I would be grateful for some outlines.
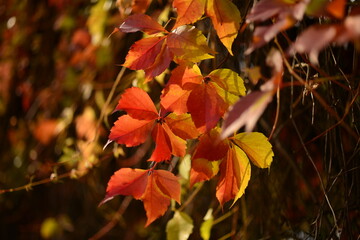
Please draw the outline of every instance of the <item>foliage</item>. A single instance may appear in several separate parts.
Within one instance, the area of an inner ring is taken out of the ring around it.
[[[226,239],[290,238],[355,239],[359,229],[359,160],[359,80],[360,8],[357,1],[332,0],[261,0],[257,2],[221,0],[130,1],[126,0],[69,1],[40,0],[35,3],[6,0],[1,11],[0,70],[0,96],[1,136],[5,141],[0,148],[2,157],[0,170],[1,238],[37,238],[52,239],[85,238],[98,239],[102,237],[132,239]]]

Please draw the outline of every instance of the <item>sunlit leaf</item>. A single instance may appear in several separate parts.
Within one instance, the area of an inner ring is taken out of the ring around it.
[[[219,161],[210,161],[206,159],[199,158],[197,159],[192,159],[191,163],[190,178],[190,187],[191,187],[196,183],[209,180],[215,176],[218,173],[219,169]]]
[[[207,0],[206,13],[211,19],[214,27],[220,40],[224,45],[227,49],[231,55],[233,55],[232,50],[232,44],[234,40],[237,36],[240,25],[241,18],[240,13],[236,5],[231,2],[232,1],[226,0]]]
[[[214,219],[212,214],[213,210],[211,207],[207,212],[203,220],[204,220],[200,227],[200,234],[203,240],[209,240],[211,235],[211,231],[213,224]]]
[[[262,133],[256,132],[250,132],[248,133],[240,133],[234,136],[234,141],[246,154],[252,162],[258,167],[263,168],[267,168],[271,165],[273,158],[274,154],[272,150],[272,146],[267,139]]]
[[[171,143],[169,137],[165,131],[161,124],[156,124],[152,133],[152,136],[154,140],[156,145],[150,158],[149,157],[149,161],[154,161],[159,162],[163,161],[168,160],[170,159],[172,150],[171,149]]]
[[[165,120],[167,124],[173,133],[183,139],[193,139],[198,137],[199,133],[195,126],[190,114],[183,114],[179,115],[173,114],[169,114],[166,118]]]
[[[158,114],[154,104],[149,96],[145,91],[141,89],[136,87],[132,87],[127,89],[122,95],[115,110],[122,110],[127,111],[128,115],[139,120],[152,120],[157,118]]]
[[[140,144],[145,142],[151,131],[154,125],[154,120],[140,120],[132,118],[128,115],[124,115],[119,117],[112,128],[109,137],[110,141],[115,141],[120,144],[124,144],[128,147],[136,146]]]
[[[174,28],[178,27],[182,25],[185,25],[193,23],[200,19],[204,13],[205,6],[206,2],[206,0],[174,0],[173,3],[173,7],[176,8],[177,12],[177,19]]]
[[[148,37],[150,38],[145,38],[138,41],[133,44],[131,48],[126,57],[125,63],[122,65],[133,70],[146,69],[152,67],[158,56],[162,50],[165,42],[166,37]]]
[[[213,71],[206,77],[208,77],[218,85],[225,90],[235,95],[242,96],[246,95],[246,88],[245,88],[243,79],[235,72],[229,69],[217,69]]]
[[[190,95],[187,104],[188,109],[191,114],[196,127],[197,127],[200,132],[208,131],[213,128],[224,114],[228,107],[228,104],[224,102],[224,101],[217,93],[216,89],[210,84],[202,84],[193,90]]]
[[[183,25],[175,29],[169,34],[167,38],[167,42],[168,46],[173,53],[180,59],[191,62],[195,63],[207,59],[214,57],[209,54],[214,54],[215,52],[207,46],[206,39],[202,32],[194,28],[196,27]]]
[[[206,159],[210,161],[215,161],[224,158],[227,152],[229,147],[227,141],[228,140],[221,140],[220,135],[218,129],[213,129],[208,132],[204,134],[199,138],[199,142],[194,151],[194,153],[192,158],[195,159],[201,158]]]
[[[143,14],[135,14],[130,16],[122,23],[120,27],[119,27],[122,32],[128,32],[126,33],[133,32],[142,31],[148,34],[153,34],[167,31],[162,27],[162,26],[147,15]]]
[[[250,163],[246,155],[240,148],[236,146],[232,146],[229,150],[226,156],[220,165],[220,176],[219,181],[216,188],[216,196],[221,205],[230,200],[234,199],[235,203],[243,194],[248,184],[250,178],[251,172],[251,168]]]

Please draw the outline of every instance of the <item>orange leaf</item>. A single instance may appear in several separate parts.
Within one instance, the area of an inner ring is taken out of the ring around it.
[[[148,219],[145,226],[146,227],[159,217],[163,215],[166,211],[170,203],[170,198],[175,199],[180,204],[180,185],[177,177],[170,172],[162,170],[155,170],[153,171],[149,171],[148,183],[145,190],[144,194],[141,198],[143,202],[146,213]]]
[[[232,56],[233,54],[231,49],[234,39],[237,37],[238,31],[240,27],[240,23],[241,19],[239,10],[235,4],[228,0],[208,0],[206,7],[206,13],[211,19],[214,27],[220,40],[224,45]]]
[[[158,114],[153,102],[149,96],[145,91],[141,89],[136,87],[132,87],[127,89],[122,95],[120,99],[118,104],[115,109],[118,110],[122,110],[127,111],[128,115],[139,120],[153,120],[158,118]]]
[[[135,14],[130,16],[121,24],[120,29],[123,32],[130,33],[128,32],[133,32],[142,31],[148,34],[153,34],[162,32],[166,32],[166,31],[162,26],[147,15],[143,14]]]
[[[213,128],[224,114],[228,107],[228,104],[224,102],[224,101],[217,93],[216,89],[210,84],[201,84],[191,92],[187,104],[188,109],[191,115],[196,126],[200,132],[208,131]]]
[[[167,160],[169,160],[171,156],[171,143],[169,137],[165,131],[161,124],[157,123],[159,124],[156,124],[152,133],[152,136],[154,140],[156,145],[154,150],[149,160],[147,161],[152,161],[159,162]]]
[[[132,12],[135,13],[144,13],[147,9],[151,2],[151,0],[132,0]]]
[[[177,177],[170,172],[162,170],[148,170],[124,168],[119,170],[113,175],[108,183],[105,199],[100,204],[100,205],[111,199],[117,195],[131,195],[136,199],[142,199],[146,213],[148,219],[146,225],[147,226],[157,218],[163,215],[167,209],[170,203],[170,199],[173,199],[180,203],[180,185]]]
[[[183,25],[175,29],[168,35],[167,40],[168,46],[173,53],[180,59],[186,61],[195,63],[207,59],[214,57],[209,54],[214,54],[215,52],[207,46],[206,39],[202,32],[192,26]]]
[[[158,56],[162,50],[165,42],[166,37],[153,37],[142,39],[134,43],[131,48],[126,57],[125,63],[122,65],[134,70],[146,69],[152,67]]]
[[[174,28],[181,26],[181,25],[185,25],[193,23],[200,19],[204,13],[205,6],[206,2],[206,0],[174,0],[173,5],[173,7],[177,9],[177,19]]]
[[[172,154],[176,156],[183,157],[186,153],[186,141],[173,133],[172,131],[166,123],[162,123],[164,124],[162,125],[170,140],[171,147],[172,151]]]
[[[235,198],[234,202],[241,197],[244,192],[250,178],[251,172],[251,168],[250,163],[245,153],[241,149],[236,146],[232,146],[227,153],[226,158],[221,162],[220,167],[220,178],[216,190],[216,196],[221,205],[230,200]]]
[[[150,133],[151,129],[153,128],[154,120],[142,120],[134,119],[128,115],[124,115],[119,117],[112,128],[109,137],[110,141],[115,141],[120,144],[124,144],[128,147],[136,146],[146,141],[147,138]]]
[[[220,135],[218,129],[211,129],[210,131],[204,134],[199,138],[199,142],[197,146],[193,155],[192,159],[204,158],[210,161],[220,160],[225,157],[229,147],[227,143],[227,141],[223,140],[220,139]]]
[[[155,61],[149,68],[145,69],[144,68],[146,79],[145,83],[153,79],[154,77],[159,75],[167,69],[172,60],[174,56],[172,52],[169,49],[165,40],[165,42],[162,46],[162,48],[155,60]]]
[[[196,128],[193,122],[190,114],[186,114],[178,115],[174,114],[170,114],[165,119],[166,123],[174,134],[180,137],[185,140],[188,139],[194,139],[198,137],[199,133]]]
[[[167,91],[166,93],[161,96],[161,105],[163,109],[167,112],[173,112],[177,114],[183,114],[188,112],[188,109],[186,104],[190,95],[191,91],[187,90],[185,90],[178,85],[174,84],[170,84],[165,90],[164,88],[164,92]]]
[[[192,159],[191,163],[190,178],[190,187],[192,187],[195,183],[204,181],[209,180],[217,174],[219,170],[219,161],[209,161],[206,159],[199,158],[197,159]]]
[[[117,195],[132,195],[136,199],[140,199],[144,192],[148,182],[147,170],[138,169],[122,168],[114,173],[109,182],[107,187],[105,199],[100,203],[100,205],[110,200]]]

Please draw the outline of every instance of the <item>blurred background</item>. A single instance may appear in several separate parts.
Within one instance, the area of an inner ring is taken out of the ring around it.
[[[172,215],[170,211],[147,228],[143,228],[146,218],[141,202],[120,195],[99,208],[98,204],[104,198],[107,183],[111,175],[121,167],[147,167],[146,158],[152,143],[146,143],[136,148],[126,149],[113,143],[103,150],[110,128],[119,115],[111,114],[122,90],[132,85],[140,86],[147,90],[154,99],[158,99],[163,84],[169,77],[168,72],[149,84],[144,84],[141,72],[121,71],[121,66],[132,43],[141,37],[141,33],[125,34],[118,32],[108,37],[130,12],[131,1],[91,0],[2,0],[0,7],[0,211],[0,239],[165,239],[165,225]],[[320,62],[325,63],[318,76],[316,69],[311,68],[310,75],[322,78],[313,84],[318,94],[314,96],[301,86],[289,87],[282,90],[278,125],[271,141],[274,147],[275,157],[270,171],[252,168],[252,177],[244,197],[230,210],[230,204],[221,209],[215,197],[215,181],[207,182],[194,199],[184,210],[192,217],[195,226],[190,239],[200,239],[199,228],[207,211],[212,208],[215,219],[229,212],[229,216],[213,226],[212,239],[218,239],[235,230],[231,235],[233,239],[315,239],[357,239],[360,229],[360,180],[359,163],[360,159],[359,120],[359,55],[350,43],[347,47],[329,48],[320,55]],[[265,76],[269,71],[265,65],[264,60],[272,44],[254,52],[250,57],[244,57],[243,52],[251,37],[242,35],[236,40],[234,48],[238,54],[223,61],[222,66],[231,68],[239,72],[245,66],[260,66]],[[276,113],[276,100],[261,117],[257,129],[269,137]],[[150,15],[166,21],[174,14],[169,10],[172,2],[156,1],[150,5]],[[289,36],[296,36],[296,31],[313,23],[313,19],[307,19],[302,26],[288,32]],[[183,191],[184,200],[194,191],[185,185]],[[197,25],[205,31],[210,23],[205,19]],[[299,66],[296,70],[301,77],[306,75],[305,68]],[[225,56],[224,47],[216,46],[220,56]],[[286,72],[283,80],[290,83],[293,79]],[[250,89],[258,87],[245,78]],[[246,8],[237,2],[244,17]],[[121,78],[120,83],[115,85],[115,80]]]

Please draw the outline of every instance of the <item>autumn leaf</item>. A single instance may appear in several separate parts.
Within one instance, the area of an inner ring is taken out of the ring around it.
[[[135,14],[126,19],[119,29],[125,32],[131,32],[142,31],[151,35],[147,38],[141,39],[133,44],[125,59],[124,66],[133,70],[139,70],[141,69],[145,71],[146,81],[150,81],[154,77],[159,75],[168,67],[172,60],[176,57],[175,61],[183,61],[195,63],[205,59],[213,58],[214,51],[208,47],[205,36],[193,26],[181,26],[176,28],[170,32],[166,30],[159,24],[146,15],[142,14]]]
[[[144,14],[136,14],[129,16],[119,27],[122,32],[127,32],[125,33],[133,32],[142,31],[150,35],[153,34],[162,32],[166,32],[166,30],[158,23],[149,16]]]
[[[178,181],[178,178],[168,171],[160,170],[148,170],[124,168],[119,170],[113,175],[108,183],[105,198],[100,204],[101,205],[110,200],[115,196],[120,195],[132,195],[135,199],[143,201],[147,217],[146,227],[165,213],[170,204],[170,200],[173,199],[180,203],[180,185]]]
[[[122,110],[127,111],[128,115],[139,120],[146,120],[144,119],[152,120],[157,118],[158,114],[154,104],[149,96],[146,92],[139,88],[134,87],[126,90],[122,95],[115,109],[116,110]]]
[[[267,57],[266,62],[272,69],[272,77],[264,84],[260,86],[260,91],[254,91],[242,98],[230,108],[229,112],[226,115],[222,127],[222,132],[221,136],[224,138],[233,134],[239,129],[245,125],[245,131],[250,132],[254,128],[257,121],[260,117],[269,103],[272,101],[273,96],[282,82],[283,66],[283,62],[281,54],[278,50],[271,50]]]
[[[258,120],[268,104],[271,102],[273,96],[272,92],[267,92],[255,91],[240,99],[236,104],[231,107],[230,111],[226,114],[224,123],[222,124],[223,131],[221,135],[224,138],[234,133],[239,129],[245,125],[245,131],[250,131],[254,128],[257,121]]]
[[[339,24],[315,25],[308,28],[303,32],[298,37],[293,45],[289,48],[288,53],[293,56],[296,53],[308,53],[311,62],[318,65],[318,58],[319,52],[327,46],[333,43],[340,45],[344,44],[350,41],[357,41],[360,37],[360,14],[355,15],[351,15],[345,18],[343,22]],[[321,35],[320,42],[318,39]]]
[[[193,157],[191,158],[195,159],[202,158],[212,161],[221,160],[226,154],[228,150],[228,144],[226,140],[221,140],[220,138],[220,134],[218,129],[213,129],[208,132],[204,134],[199,138],[199,142],[194,151]]]
[[[291,27],[298,21],[302,19],[305,12],[307,6],[310,1],[308,0],[297,1],[275,0],[263,0],[256,3],[247,17],[247,22],[263,22],[272,18],[274,19],[273,24],[265,26],[259,26],[255,28],[253,36],[253,40],[250,46],[245,52],[245,54],[249,54],[257,48],[262,46],[274,38],[278,33],[287,29]]]
[[[226,0],[207,0],[206,11],[206,15],[210,17],[212,21],[214,27],[220,40],[224,45],[232,56],[233,54],[232,49],[232,45],[234,40],[237,36],[240,25],[241,20],[240,13],[236,5],[231,2],[232,1]]]
[[[179,65],[174,71],[168,83],[164,89],[161,98],[161,104],[165,111],[169,111],[179,113],[190,112],[195,125],[201,133],[212,129],[223,115],[228,108],[230,104],[232,104],[237,100],[239,95],[245,94],[245,89],[243,81],[238,75],[238,74],[229,69],[221,69],[215,70],[205,77],[201,75],[199,68],[196,65],[190,66]],[[186,107],[184,107],[184,103],[186,103]]]
[[[232,145],[227,153],[226,157],[223,160],[220,165],[220,176],[219,181],[216,188],[216,196],[221,205],[230,200],[234,199],[234,203],[243,195],[250,179],[251,172],[251,168],[250,163],[246,155],[243,150],[236,146]]]
[[[181,116],[175,116],[171,114],[164,114],[163,116],[159,116],[155,107],[148,94],[143,90],[133,86],[125,91],[119,101],[116,110],[125,110],[128,114],[119,117],[112,128],[109,137],[109,141],[115,141],[119,144],[124,144],[128,147],[133,147],[145,142],[150,133],[155,142],[155,148],[149,160],[159,162],[171,159],[171,155],[179,156],[180,157],[185,155],[186,151],[186,138],[196,138],[199,134],[194,125],[189,115]],[[183,127],[189,128],[186,131]],[[174,133],[181,134],[178,136]],[[183,132],[188,131],[186,134]]]
[[[173,3],[173,7],[176,8],[177,12],[177,19],[174,28],[178,27],[182,25],[192,24],[193,23],[200,19],[204,13],[205,12],[206,0],[174,0]]]
[[[154,68],[153,64],[162,50],[166,40],[165,36],[160,36],[156,37],[145,38],[140,40],[134,43],[131,48],[126,57],[125,61],[126,62],[122,65],[133,70],[138,70],[143,69],[145,70],[149,68]],[[164,71],[166,69],[166,68],[162,70]]]
[[[196,158],[198,159],[193,159],[191,160],[190,179],[190,187],[191,187],[196,183],[209,180],[218,174],[219,168],[219,161],[210,161],[206,159],[200,158]]]
[[[177,9],[178,14],[176,24],[175,22],[175,27],[179,27],[179,26],[193,23],[200,19],[204,13],[211,18],[214,27],[220,40],[228,50],[231,55],[233,55],[231,48],[233,42],[237,35],[240,25],[241,18],[240,13],[237,7],[231,1],[227,0],[175,0],[173,3],[173,7]]]
[[[202,60],[213,58],[212,54],[216,54],[213,50],[207,46],[206,39],[200,30],[198,30],[193,26],[188,26],[184,25],[175,29],[168,35],[167,39],[167,43],[170,50],[177,58],[186,61],[194,63],[198,62]]]
[[[208,131],[213,128],[224,114],[228,108],[228,104],[218,95],[215,88],[210,84],[201,84],[196,88],[192,91],[187,102],[188,109],[199,132],[204,132]]]
[[[246,154],[252,162],[255,165],[260,168],[269,168],[271,164],[274,155],[271,144],[263,134],[258,132],[251,132],[247,133],[240,133],[236,135],[233,139],[237,146],[241,148]]]
[[[119,117],[112,128],[109,136],[109,140],[115,141],[119,144],[124,144],[128,147],[133,147],[145,142],[150,133],[153,128],[154,124],[154,120],[142,120],[134,119],[128,115],[124,115]]]
[[[193,122],[190,114],[184,114],[178,115],[171,113],[166,118],[166,122],[169,127],[175,135],[180,137],[185,140],[188,139],[194,139],[198,137],[199,133],[196,128]]]

